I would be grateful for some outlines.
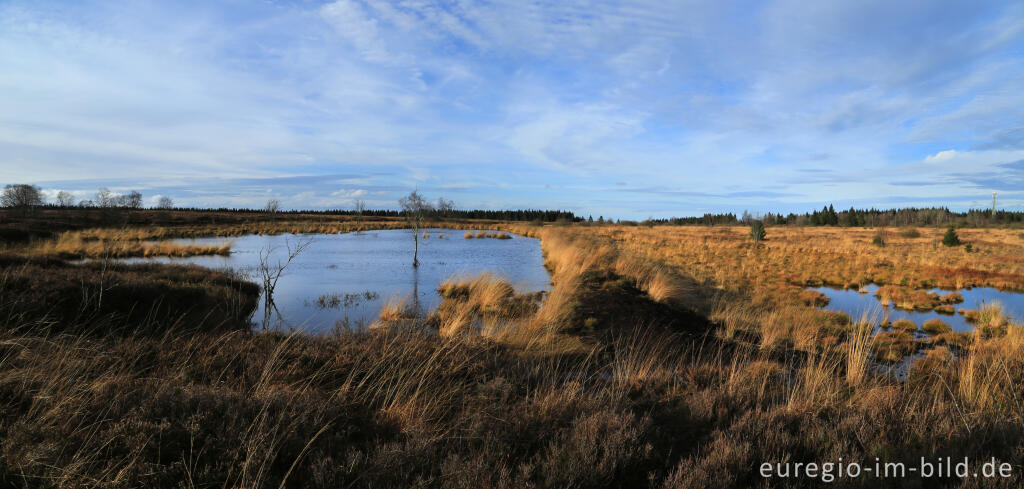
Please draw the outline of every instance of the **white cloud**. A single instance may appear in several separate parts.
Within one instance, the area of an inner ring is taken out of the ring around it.
[[[843,196],[872,198],[892,190],[885,178],[928,163],[933,174],[916,170],[936,182],[1013,159],[976,151],[1003,134],[998,147],[1016,149],[1024,75],[1016,51],[1024,34],[1024,8],[978,2],[895,3],[878,0],[816,3],[776,0],[743,14],[720,2],[523,2],[340,0],[321,6],[266,2],[248,5],[243,17],[216,3],[188,9],[159,1],[128,6],[87,2],[54,8],[26,0],[0,2],[0,171],[0,180],[50,182],[53,188],[96,188],[112,174],[128,189],[175,185],[175,189],[152,188],[184,202],[243,202],[233,192],[259,196],[263,189],[239,188],[201,195],[183,193],[205,179],[345,173],[350,167],[396,170],[357,181],[313,183],[314,189],[289,188],[283,195],[333,205],[364,189],[384,203],[395,200],[381,187],[465,183],[467,205],[495,201],[489,193],[510,185],[522,193],[565,178],[584,180],[582,194],[626,180],[637,186],[725,188],[741,193],[767,185],[788,186],[793,195],[776,201],[807,202]],[[847,169],[856,182],[798,183],[799,169]],[[564,193],[536,191],[525,202],[573,202]],[[643,215],[644,202],[627,203]],[[959,149],[928,155],[938,147]]]
[[[344,37],[348,38],[361,53],[369,59],[377,61],[388,61],[390,57],[379,35],[378,23],[376,19],[370,18],[362,5],[352,0],[337,0],[321,7],[322,14]]]
[[[342,199],[356,199],[368,195],[368,191],[361,189],[340,189],[330,194],[332,197],[336,197]]]
[[[938,162],[951,159],[957,156],[958,152],[955,150],[944,150],[946,151],[941,151],[933,155],[930,155],[925,158],[925,161],[930,162]]]

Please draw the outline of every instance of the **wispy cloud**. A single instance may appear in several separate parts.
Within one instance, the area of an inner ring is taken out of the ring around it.
[[[827,202],[967,206],[994,191],[1010,194],[1021,181],[1019,163],[1024,157],[1024,65],[1024,7],[1012,2],[771,1],[753,6],[718,2],[520,2],[347,0],[236,5],[208,3],[39,2],[12,0],[0,4],[0,181],[33,182],[86,195],[100,185],[170,196],[183,205],[256,205],[273,195],[290,206],[338,206],[357,197],[384,207],[413,187],[453,196],[466,207],[541,206],[627,217],[699,213],[710,210],[797,210]]]

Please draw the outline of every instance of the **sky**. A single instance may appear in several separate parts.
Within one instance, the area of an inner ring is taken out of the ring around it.
[[[286,208],[351,208],[357,198],[374,208],[395,208],[399,197],[416,189],[429,198],[447,197],[460,208],[550,208],[597,216],[640,219],[720,212],[805,212],[831,203],[838,207],[946,206],[956,210],[990,206],[995,191],[1001,208],[1024,211],[1024,2],[863,0],[734,2],[708,1],[633,2],[414,0],[127,2],[0,0],[0,183],[35,183],[51,198],[61,189],[87,200],[102,186],[117,192],[141,191],[149,204],[166,195],[183,207],[260,207],[274,197]]]

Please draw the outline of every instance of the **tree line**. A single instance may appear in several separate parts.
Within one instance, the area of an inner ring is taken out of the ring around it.
[[[733,213],[709,213],[699,216],[648,219],[640,223],[626,220],[626,224],[663,225],[749,225],[755,220],[767,225],[866,227],[889,226],[941,226],[956,225],[977,227],[1024,224],[1024,211],[973,209],[960,212],[952,211],[946,207],[880,209],[876,208],[837,210],[830,204],[821,209],[803,213],[771,213],[753,215],[746,211],[739,216]],[[25,184],[8,184],[0,192],[0,206],[28,210],[36,207],[49,206],[65,208],[75,207],[117,209],[143,209],[143,198],[140,192],[115,193],[106,188],[100,188],[92,199],[76,200],[70,192],[60,191],[52,202],[48,202],[39,187]],[[456,209],[453,201],[440,198],[436,204],[429,203],[429,210],[424,214],[430,217],[506,221],[561,222],[595,222],[593,218],[578,217],[572,211],[537,209],[510,209],[496,210],[474,209]],[[164,196],[159,198],[153,208],[202,212],[337,215],[376,217],[408,218],[409,209],[369,209],[364,201],[357,200],[353,209],[281,210],[280,202],[271,198],[262,209],[232,207],[210,208],[176,207],[169,197]],[[602,215],[596,222],[606,222]]]
[[[765,225],[864,227],[905,226],[944,226],[955,225],[976,227],[1024,224],[1024,211],[1015,211],[984,209],[972,209],[960,212],[952,211],[946,207],[879,209],[878,208],[837,210],[830,204],[821,209],[800,214],[794,213],[783,214],[770,212],[762,215],[753,215],[746,211],[739,217],[732,213],[720,214],[706,214],[700,217],[689,217],[662,219],[650,219],[643,223],[651,225],[749,225],[758,220]]]
[[[48,201],[39,187],[25,184],[8,184],[0,192],[0,206],[28,210],[38,207],[128,209],[141,209],[145,206],[141,192],[116,193],[106,188],[99,189],[93,198],[77,200],[70,192],[60,191],[52,201]],[[428,216],[441,218],[482,219],[508,221],[538,221],[547,222],[566,221],[570,222],[582,220],[569,211],[538,209],[508,209],[504,210],[456,209],[453,201],[442,198],[429,204]],[[161,196],[152,208],[203,212],[336,215],[405,218],[409,211],[405,209],[368,209],[364,200],[356,200],[353,209],[290,210],[282,210],[278,199],[269,199],[263,208],[222,207],[218,208],[176,207],[171,197]]]
[[[67,207],[93,207],[139,209],[143,208],[143,198],[141,193],[137,191],[132,191],[122,194],[115,193],[105,187],[98,190],[94,199],[83,199],[77,201],[72,193],[65,191],[59,191],[52,202],[48,202],[45,196],[39,187],[26,184],[7,184],[0,193],[0,206],[25,209],[44,206]],[[154,207],[168,209],[173,207],[173,201],[169,197],[161,196]]]

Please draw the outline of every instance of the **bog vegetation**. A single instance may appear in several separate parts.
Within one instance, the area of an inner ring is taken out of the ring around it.
[[[977,253],[942,245],[942,228],[880,229],[764,225],[760,241],[748,226],[553,225],[460,220],[423,223],[468,231],[465,238],[514,233],[540,238],[554,287],[544,295],[521,295],[497,276],[454,277],[439,290],[445,301],[425,316],[396,298],[368,331],[314,335],[254,330],[249,322],[260,288],[236,274],[193,267],[119,264],[112,257],[220,251],[172,249],[163,238],[287,232],[341,232],[404,227],[399,218],[286,216],[268,219],[172,210],[164,217],[139,212],[128,225],[82,226],[43,214],[24,218],[49,236],[9,245],[0,256],[0,484],[15,487],[765,487],[757,468],[763,462],[885,459],[916,464],[920,457],[995,458],[1017,464],[1011,481],[938,479],[938,486],[1020,485],[1020,453],[1024,453],[1024,331],[992,304],[970,312],[977,327],[973,333],[955,333],[940,323],[910,324],[822,311],[822,297],[804,287],[884,285],[878,292],[902,307],[956,307],[957,296],[921,293],[921,288],[983,286],[1024,291],[1024,239],[1011,229],[958,229],[958,237],[975,245]],[[862,487],[903,487],[908,481],[863,478],[842,483]],[[902,378],[890,367],[917,353]],[[324,295],[325,307],[344,299]]]

